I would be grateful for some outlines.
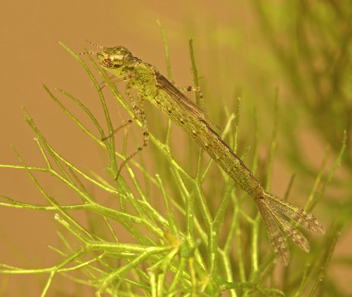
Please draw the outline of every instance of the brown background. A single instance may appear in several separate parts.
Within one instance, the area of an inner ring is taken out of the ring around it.
[[[216,27],[234,26],[243,34],[248,34],[248,39],[238,43],[239,54],[253,47],[261,47],[261,42],[255,29],[251,7],[244,3],[248,1],[237,1],[235,5],[213,1],[105,1],[23,1],[0,1],[0,38],[1,42],[0,75],[1,86],[0,111],[0,164],[20,164],[9,144],[14,146],[28,165],[43,165],[43,161],[33,140],[34,134],[22,118],[23,114],[22,105],[26,108],[49,142],[55,149],[78,167],[98,170],[108,159],[95,146],[92,150],[93,143],[49,98],[42,87],[43,83],[56,94],[55,88],[61,88],[79,97],[92,110],[100,110],[100,104],[83,69],[59,43],[61,41],[76,52],[82,52],[82,45],[95,50],[84,42],[85,38],[102,45],[124,45],[144,61],[151,63],[166,74],[163,43],[156,19],[161,21],[168,39],[174,79],[179,86],[192,84],[188,51],[188,38],[195,37],[196,53],[212,58],[211,53],[204,51],[206,30],[216,31]],[[47,245],[58,246],[57,224],[54,220],[54,212],[40,212],[0,207],[0,262],[23,268],[33,268],[48,267],[58,262],[56,252],[49,250]],[[0,168],[0,194],[17,200],[41,204],[47,204],[25,172]],[[43,286],[43,277],[0,275],[0,296],[39,296]],[[279,195],[283,193],[290,175],[278,161],[274,171],[273,188]],[[326,144],[309,135],[302,135],[302,139],[314,141],[304,145],[316,148],[313,161],[318,167]],[[245,80],[242,67],[246,67],[238,54],[230,63],[235,66],[233,80]],[[63,197],[65,202],[72,202],[70,197],[65,197],[65,193],[57,191],[49,178],[41,176],[45,185],[57,196]],[[343,246],[352,240],[344,235],[335,252],[347,253]],[[208,84],[212,82],[210,70],[202,70]],[[69,281],[58,276],[58,282],[64,285]],[[67,106],[79,113],[75,106],[66,100]],[[222,85],[221,92],[225,93],[232,88]],[[214,83],[219,84],[219,78],[214,78]],[[74,289],[67,294],[74,296]],[[52,290],[48,296],[56,296]],[[325,224],[330,221],[322,219]]]

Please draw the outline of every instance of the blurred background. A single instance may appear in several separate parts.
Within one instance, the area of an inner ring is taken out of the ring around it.
[[[165,31],[168,42],[173,80],[180,86],[194,85],[188,45],[189,38],[194,38],[194,50],[200,81],[211,120],[222,128],[226,122],[223,114],[235,112],[239,96],[242,106],[238,151],[240,156],[254,140],[254,109],[257,115],[259,138],[259,166],[267,167],[268,149],[274,125],[275,96],[278,96],[279,116],[277,147],[271,190],[275,194],[283,197],[291,177],[295,173],[295,180],[290,198],[296,205],[303,206],[313,186],[327,148],[331,147],[322,178],[324,183],[341,149],[344,129],[350,144],[352,116],[352,7],[348,0],[334,1],[238,1],[121,1],[117,0],[93,1],[14,1],[1,1],[0,20],[1,55],[0,142],[0,164],[20,164],[10,145],[14,146],[28,166],[43,166],[44,162],[33,139],[34,134],[22,118],[24,113],[21,107],[25,107],[52,147],[79,168],[101,171],[109,159],[53,102],[43,88],[43,84],[60,97],[54,88],[61,88],[79,98],[102,119],[104,115],[92,84],[81,66],[58,42],[63,43],[76,52],[83,52],[83,46],[96,51],[84,39],[106,46],[123,45],[142,60],[155,66],[163,73],[167,74],[163,41],[156,19],[160,21]],[[59,257],[47,245],[56,246],[58,241],[57,224],[54,220],[54,212],[39,212],[4,207],[0,207],[0,263],[25,268],[44,268],[57,264]],[[341,235],[324,280],[329,288],[340,296],[350,296],[352,275],[352,231],[351,227],[352,209],[352,153],[348,144],[341,165],[337,169],[328,188],[314,211],[329,232],[341,231]],[[42,204],[46,202],[25,172],[0,168],[0,194],[22,202]],[[48,276],[16,275],[0,275],[0,296],[39,296]],[[73,203],[69,193],[55,187],[44,174],[41,179],[56,197],[62,197],[64,203]],[[153,121],[159,112],[148,108],[147,115],[151,131],[158,136],[157,128],[166,122]],[[59,292],[69,281],[58,276],[49,296],[61,296]],[[66,99],[61,97],[68,108],[79,116],[80,110]],[[66,296],[76,296],[74,286],[66,291]],[[259,170],[258,180],[265,181],[265,170]],[[116,111],[116,127],[121,120]],[[113,101],[110,108],[117,108]],[[87,118],[81,120],[90,125]]]

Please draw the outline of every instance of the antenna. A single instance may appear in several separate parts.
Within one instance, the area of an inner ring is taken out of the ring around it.
[[[88,51],[88,52],[77,53],[77,55],[83,55],[88,53],[88,54],[92,55],[96,55],[101,52]],[[86,39],[85,40],[85,41],[92,45],[102,49],[105,49],[106,47],[101,46]]]
[[[90,44],[102,49],[105,49],[106,47],[101,46],[86,39],[84,40]]]
[[[88,54],[92,55],[96,55],[102,52],[89,51],[87,52],[76,53],[76,55],[84,55],[88,53]]]

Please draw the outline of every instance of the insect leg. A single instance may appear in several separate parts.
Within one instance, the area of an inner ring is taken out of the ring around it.
[[[198,92],[200,96],[200,98],[203,98],[203,94],[202,89],[198,86],[199,87],[189,86],[184,86],[182,87],[177,87],[177,89],[179,89],[181,91],[191,91]]]
[[[127,84],[126,87],[126,93],[128,96],[131,102],[133,111],[134,112],[134,116],[133,118],[129,120],[121,126],[113,130],[113,132],[107,136],[101,139],[103,141],[111,137],[118,132],[118,131],[132,123],[133,123],[133,121],[137,120],[139,116],[139,109],[135,102],[132,94],[131,91],[132,86],[129,84]],[[132,96],[132,100],[131,98]]]
[[[198,86],[199,87],[189,86],[185,86],[181,87],[177,87],[178,90],[183,91],[189,91],[198,92],[200,101],[200,108],[204,111],[206,112],[206,108],[204,99],[202,89]]]
[[[132,108],[135,115],[133,119],[129,120],[130,121],[137,120],[137,119],[141,120],[142,124],[143,134],[143,145],[137,148],[138,149],[127,157],[126,158],[120,166],[118,173],[115,179],[116,181],[120,174],[120,173],[123,168],[134,156],[140,152],[148,145],[149,141],[149,132],[148,128],[145,114],[143,106],[143,101],[144,101],[142,97],[138,95],[138,106],[136,103],[131,91],[132,86],[128,83],[126,86],[126,93],[132,105]]]
[[[132,123],[133,123],[133,120],[135,119],[131,119],[129,120],[125,123],[119,127],[113,130],[112,133],[107,136],[103,138],[102,137],[102,141],[104,141],[108,139],[118,132],[118,131]]]
[[[117,78],[113,75],[109,76],[109,79],[111,79],[111,81],[106,83],[107,82],[99,84],[103,86],[100,87],[100,91],[101,90],[106,87],[112,84],[114,84],[122,81],[126,81],[130,80],[133,76],[134,75],[129,75],[121,78]]]

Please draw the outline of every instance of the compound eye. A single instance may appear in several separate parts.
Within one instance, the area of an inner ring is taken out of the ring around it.
[[[106,58],[102,60],[101,63],[103,67],[110,68],[114,66],[113,63],[110,58]]]

